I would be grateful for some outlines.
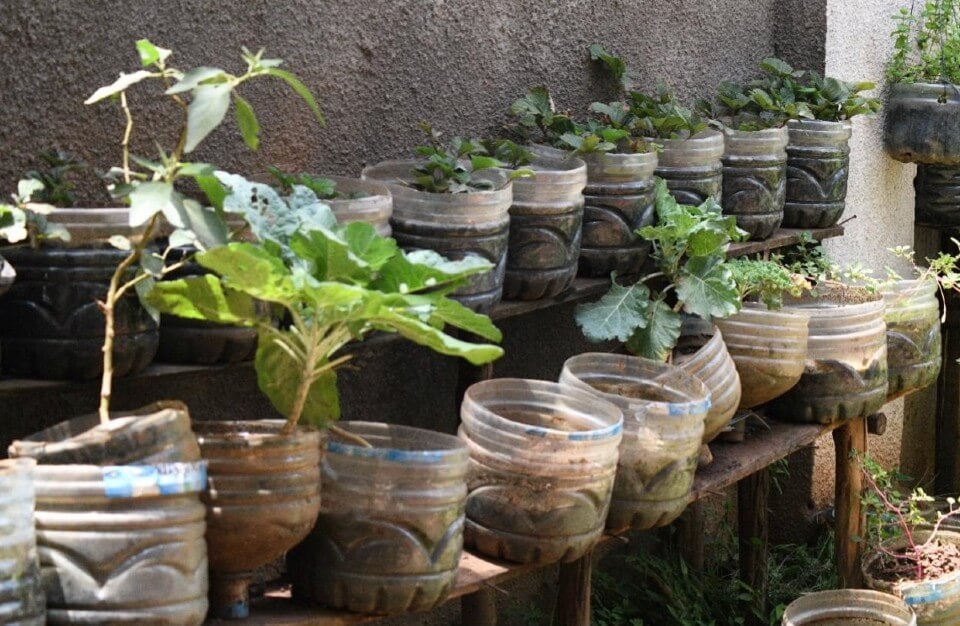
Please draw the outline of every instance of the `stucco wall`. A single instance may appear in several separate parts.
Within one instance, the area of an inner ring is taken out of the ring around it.
[[[242,90],[260,114],[265,137],[259,155],[246,152],[234,128],[219,130],[197,156],[234,171],[260,171],[267,164],[355,175],[363,163],[404,155],[420,137],[416,124],[427,119],[448,134],[494,132],[506,121],[508,104],[532,85],[549,84],[562,106],[581,111],[593,99],[610,99],[609,83],[591,69],[585,49],[592,42],[602,42],[628,59],[646,81],[669,80],[686,96],[708,93],[720,79],[742,77],[774,49],[776,0],[538,1],[495,0],[481,3],[464,0],[311,0],[220,2],[209,0],[124,1],[4,0],[0,4],[0,112],[0,183],[8,186],[41,149],[54,145],[71,150],[103,169],[118,162],[121,114],[112,106],[85,107],[82,102],[95,89],[138,65],[133,42],[142,36],[175,51],[177,66],[212,65],[240,71],[239,46],[266,47],[269,55],[280,57],[315,91],[330,121],[326,129],[319,129],[304,106],[272,79]],[[153,155],[153,143],[142,144],[148,156]]]

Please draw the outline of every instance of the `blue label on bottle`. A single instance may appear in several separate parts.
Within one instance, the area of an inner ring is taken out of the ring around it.
[[[112,498],[126,498],[200,492],[206,488],[207,478],[207,469],[206,460],[192,463],[166,463],[151,465],[106,466],[102,468],[102,474],[106,496]]]

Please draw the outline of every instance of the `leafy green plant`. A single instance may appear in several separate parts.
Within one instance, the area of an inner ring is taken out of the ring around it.
[[[416,167],[414,171],[416,175],[410,186],[418,190],[433,193],[467,193],[473,191],[492,190],[496,188],[495,182],[487,178],[475,176],[480,171],[498,168],[509,168],[508,164],[491,155],[480,141],[456,137],[446,146],[440,141],[441,133],[425,122],[420,126],[430,139],[430,145],[416,146],[416,154],[427,159],[425,163]],[[524,177],[533,176],[533,171],[526,169],[517,169],[509,171],[508,180]]]
[[[865,541],[870,548],[882,554],[882,567],[885,572],[913,580],[923,580],[925,576],[925,567],[929,562],[931,553],[937,546],[938,538],[937,534],[944,522],[960,514],[954,498],[947,498],[948,512],[935,511],[936,517],[931,526],[924,508],[934,499],[918,487],[905,494],[898,485],[907,478],[895,470],[888,470],[867,454],[857,456],[867,489],[861,498],[866,511],[867,523]],[[882,543],[895,538],[902,538],[907,546],[901,551],[890,551]],[[915,538],[914,531],[920,527],[930,528],[931,532],[926,540],[921,542]]]
[[[960,85],[960,0],[929,0],[919,3],[919,11],[914,13],[913,9],[902,8],[893,18],[897,25],[891,34],[894,39],[894,52],[886,67],[886,78],[890,83],[947,82]]]
[[[654,139],[674,139],[692,136],[707,128],[708,122],[698,113],[680,105],[677,101],[675,91],[665,83],[658,83],[653,95],[643,93],[634,89],[636,78],[634,74],[622,59],[608,52],[600,44],[594,44],[589,47],[591,59],[601,62],[614,78],[618,80],[624,92],[629,99],[629,111],[635,120],[630,132]]]
[[[471,275],[492,268],[486,260],[472,256],[454,263],[427,249],[404,254],[393,239],[378,236],[373,226],[362,221],[338,226],[331,210],[310,189],[296,184],[290,196],[282,197],[267,185],[252,183],[239,176],[217,172],[218,179],[231,191],[224,201],[224,210],[244,216],[260,243],[232,243],[196,254],[196,262],[215,273],[158,283],[148,296],[149,302],[163,312],[188,318],[256,327],[259,339],[255,362],[259,387],[287,419],[285,432],[290,432],[302,418],[313,425],[329,427],[340,415],[336,370],[351,357],[339,351],[347,344],[376,331],[393,332],[439,353],[462,357],[474,364],[488,363],[502,355],[502,348],[488,344],[474,344],[452,337],[441,329],[447,324],[494,342],[502,337],[488,317],[475,313],[446,296]],[[290,321],[278,327],[258,315],[254,300],[266,301],[282,308]]]
[[[532,152],[510,140],[506,139],[484,139],[482,144],[488,153],[508,166],[513,169],[518,169],[530,164],[534,161],[534,156]]]
[[[283,192],[288,193],[292,191],[294,185],[300,185],[306,187],[315,193],[321,200],[352,199],[357,199],[370,196],[366,192],[360,191],[352,192],[346,196],[336,189],[336,183],[333,179],[324,178],[303,172],[295,174],[286,172],[271,165],[268,170],[277,182]]]
[[[227,242],[227,230],[216,205],[223,199],[224,191],[213,174],[214,168],[208,164],[183,161],[197,146],[224,121],[232,100],[238,126],[245,142],[252,150],[259,146],[260,126],[252,107],[236,90],[250,80],[272,77],[284,81],[310,108],[319,122],[323,124],[323,116],[312,94],[294,75],[280,68],[282,60],[263,58],[262,50],[254,54],[243,47],[242,56],[247,68],[237,76],[218,68],[201,66],[188,71],[179,70],[168,63],[173,52],[143,39],[135,42],[142,69],[122,74],[111,84],[97,89],[84,103],[92,104],[107,100],[118,101],[125,120],[125,128],[121,143],[122,165],[111,170],[114,180],[110,188],[112,195],[130,204],[130,228],[140,229],[136,237],[113,236],[110,243],[129,253],[116,269],[101,307],[105,317],[105,329],[99,413],[102,422],[109,422],[109,404],[112,393],[114,314],[116,304],[133,288],[142,296],[159,279],[183,265],[188,259],[167,265],[167,253],[145,253],[157,230],[161,216],[175,229],[168,239],[171,247],[193,245],[203,250]],[[129,88],[146,81],[156,83],[182,113],[182,123],[175,148],[169,152],[158,145],[158,160],[150,160],[131,155],[130,144],[135,122],[126,96]],[[213,201],[215,208],[206,207],[181,193],[175,185],[182,178],[193,178]],[[141,266],[132,279],[127,276],[137,263]]]
[[[70,234],[63,226],[49,223],[44,217],[55,208],[51,205],[34,201],[34,197],[43,191],[45,183],[33,178],[19,180],[16,193],[11,194],[12,203],[0,203],[0,239],[12,244],[27,240],[34,249],[41,241],[56,239],[63,241],[70,241]]]
[[[804,85],[797,90],[795,97],[806,104],[813,115],[814,120],[837,121],[848,120],[858,115],[873,115],[881,108],[880,100],[874,97],[863,96],[861,92],[875,89],[875,84],[869,81],[849,82],[830,77],[824,77],[813,71],[808,71]]]
[[[26,171],[26,177],[40,182],[43,186],[34,193],[35,200],[58,207],[73,207],[76,199],[72,192],[75,186],[69,178],[70,174],[86,169],[87,164],[66,152],[55,150],[44,151],[39,155],[44,164],[43,169],[37,169]]]
[[[698,207],[681,205],[671,196],[663,179],[656,179],[656,210],[659,224],[640,228],[636,233],[653,244],[652,256],[659,270],[628,286],[619,285],[614,274],[610,289],[599,301],[578,305],[574,317],[589,341],[615,340],[626,342],[627,349],[640,356],[660,360],[668,359],[679,337],[681,325],[680,310],[705,318],[727,317],[737,312],[741,304],[733,277],[725,262],[728,243],[740,240],[745,234],[737,228],[733,217],[722,215],[722,208],[711,198]],[[658,285],[655,281],[668,283],[654,292],[648,284]]]
[[[542,142],[555,147],[565,147],[560,138],[565,134],[570,133],[576,134],[576,125],[569,113],[562,113],[557,111],[553,100],[547,88],[543,86],[538,86],[530,89],[525,96],[514,101],[511,105],[510,110],[516,121],[514,128],[518,134],[527,140]]]
[[[777,261],[737,258],[725,262],[733,277],[740,301],[755,300],[761,302],[770,310],[782,308],[784,293],[797,297],[811,288],[810,283],[802,276],[791,272]]]

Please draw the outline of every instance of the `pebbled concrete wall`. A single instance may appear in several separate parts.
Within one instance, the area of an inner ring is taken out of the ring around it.
[[[417,122],[427,119],[449,134],[495,132],[507,118],[507,106],[531,85],[548,84],[554,91],[559,105],[579,111],[594,99],[612,100],[611,84],[589,63],[586,46],[599,41],[626,58],[652,86],[656,80],[671,81],[684,96],[706,95],[720,79],[746,77],[760,58],[773,52],[778,0],[660,0],[656,2],[568,0],[549,2],[495,0],[486,4],[461,0],[311,0],[220,2],[209,0],[124,1],[4,0],[0,5],[0,183],[6,189],[33,161],[37,152],[53,145],[68,149],[104,169],[118,162],[122,120],[115,106],[81,104],[96,88],[112,81],[118,72],[138,69],[134,41],[142,36],[175,51],[176,66],[213,65],[240,72],[239,46],[266,47],[268,55],[279,57],[314,90],[330,122],[320,130],[305,107],[278,81],[272,79],[242,88],[262,119],[263,141],[259,154],[247,152],[232,124],[217,131],[197,156],[228,169],[248,173],[262,171],[267,164],[355,175],[364,163],[405,155],[420,138]],[[148,119],[172,110],[148,101]],[[154,154],[153,143],[134,131],[146,156]]]

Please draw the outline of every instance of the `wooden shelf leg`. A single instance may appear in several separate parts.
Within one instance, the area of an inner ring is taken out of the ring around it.
[[[862,585],[860,566],[862,544],[856,540],[863,536],[866,518],[861,506],[862,486],[862,478],[858,460],[850,453],[855,452],[861,454],[867,452],[867,426],[865,418],[856,418],[838,427],[833,433],[836,451],[835,484],[835,500],[836,522],[835,534],[837,567],[841,585],[845,588],[856,588]]]
[[[698,499],[688,505],[677,523],[679,531],[678,535],[680,554],[694,573],[702,573],[705,565],[705,525],[703,505]]]
[[[756,615],[766,615],[767,593],[767,574],[769,538],[768,507],[768,499],[770,484],[770,472],[766,467],[743,479],[738,484],[738,522],[739,562],[741,579],[755,591],[755,610],[747,613],[747,626],[762,626],[766,623]]]
[[[461,601],[461,626],[496,626],[498,621],[495,592],[491,589],[483,588],[475,592],[462,596]]]
[[[552,626],[591,626],[591,583],[593,559],[593,554],[592,550],[581,558],[571,562],[560,564],[559,572],[558,597]]]

